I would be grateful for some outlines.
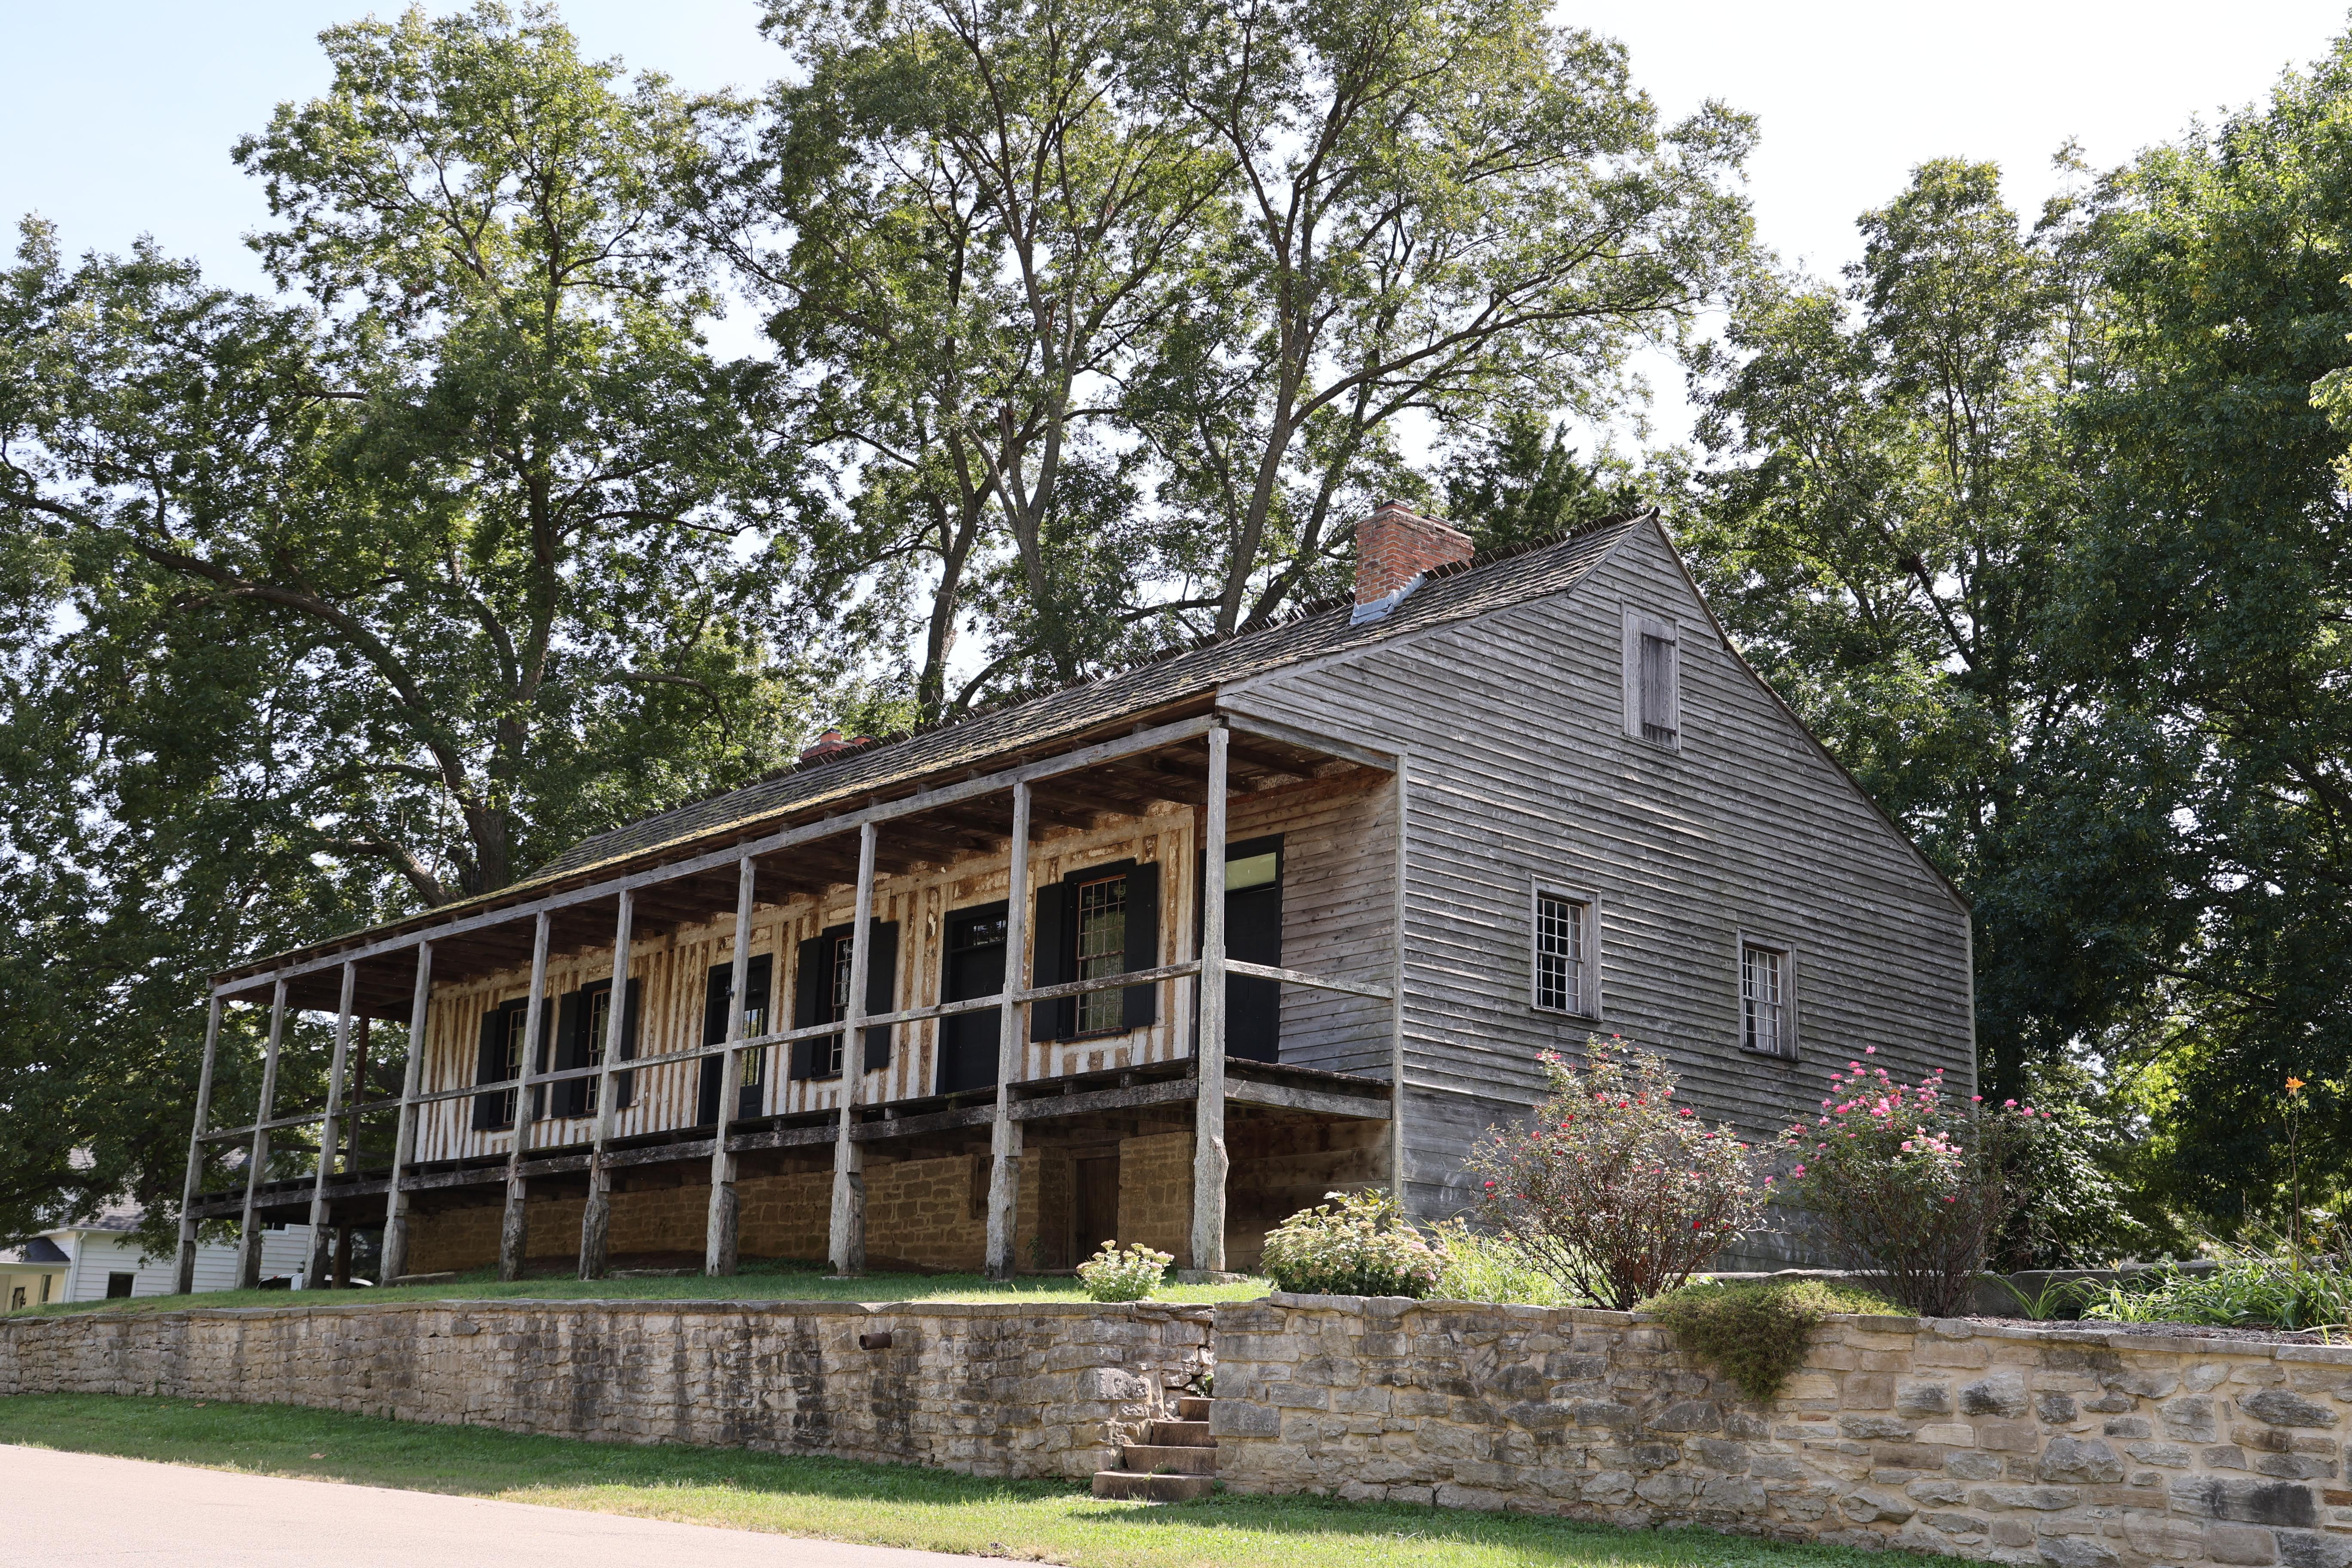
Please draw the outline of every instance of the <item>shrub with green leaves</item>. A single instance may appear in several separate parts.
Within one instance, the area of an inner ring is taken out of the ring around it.
[[[1575,1297],[1621,1310],[1680,1284],[1759,1220],[1770,1178],[1759,1178],[1752,1154],[1728,1124],[1710,1128],[1674,1100],[1675,1079],[1657,1056],[1595,1037],[1587,1046],[1589,1064],[1581,1072],[1549,1052],[1540,1058],[1552,1090],[1524,1128],[1491,1129],[1467,1163],[1480,1178],[1478,1213],[1486,1228],[1509,1239],[1519,1252]]]
[[[1267,1236],[1261,1267],[1281,1290],[1307,1294],[1424,1297],[1431,1294],[1442,1273],[1442,1258],[1413,1232],[1393,1197],[1382,1191],[1352,1194],[1329,1193],[1326,1204],[1296,1213]]]
[[[1873,1293],[1810,1279],[1787,1281],[1691,1282],[1643,1303],[1641,1308],[1672,1329],[1680,1345],[1703,1359],[1759,1403],[1769,1402],[1802,1363],[1812,1329],[1824,1318],[1838,1313],[1901,1315],[1903,1309]]]
[[[1144,1300],[1160,1284],[1173,1256],[1139,1245],[1122,1250],[1115,1240],[1106,1242],[1094,1257],[1078,1266],[1076,1272],[1093,1301],[1119,1302]]]
[[[1576,1306],[1580,1301],[1507,1237],[1472,1231],[1461,1219],[1433,1226],[1431,1242],[1442,1261],[1441,1274],[1431,1294],[1442,1300],[1548,1306]]]
[[[2118,1322],[2172,1322],[2212,1326],[2287,1330],[2334,1329],[2352,1322],[2352,1271],[2344,1267],[2345,1247],[2352,1238],[2330,1228],[2299,1247],[2292,1237],[2252,1232],[2236,1245],[2208,1243],[2219,1268],[2193,1273],[2175,1266],[2131,1275],[2102,1287],[2082,1287],[2082,1317],[2087,1321]]]

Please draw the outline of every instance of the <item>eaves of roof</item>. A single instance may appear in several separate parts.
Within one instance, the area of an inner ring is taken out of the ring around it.
[[[215,977],[215,983],[264,972],[272,965],[360,936],[382,937],[649,862],[688,848],[723,843],[789,818],[817,816],[844,803],[999,764],[1013,753],[1074,744],[1106,728],[1183,708],[1199,710],[1224,686],[1301,663],[1341,655],[1569,589],[1635,526],[1656,514],[1647,510],[1585,527],[1563,537],[1438,569],[1384,617],[1357,625],[1348,605],[1321,608],[1264,629],[1222,638],[1005,708],[786,770],[761,781],[661,812],[584,839],[523,880],[360,933],[240,963]]]

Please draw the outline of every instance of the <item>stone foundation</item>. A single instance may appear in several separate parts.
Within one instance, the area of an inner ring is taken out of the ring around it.
[[[978,1271],[984,1264],[984,1202],[977,1234],[971,1219],[974,1163],[961,1156],[871,1164],[866,1169],[869,1267]],[[823,1259],[828,1252],[832,1173],[828,1170],[740,1178],[737,1184],[740,1204],[739,1255],[748,1258]],[[615,1256],[703,1252],[709,1194],[707,1182],[642,1187],[622,1186],[614,1194],[609,1249]],[[417,1274],[485,1268],[498,1261],[502,1209],[494,1204],[415,1214],[412,1218],[409,1268]],[[529,1205],[529,1258],[576,1258],[584,1197],[574,1195],[531,1199]],[[1024,1182],[1018,1229],[1024,1259],[1038,1222],[1037,1182]],[[985,1162],[979,1174],[984,1201]]]
[[[1835,1319],[1817,1329],[1803,1369],[1770,1405],[1758,1405],[1674,1344],[1666,1330],[1630,1313],[1282,1295],[1220,1307],[691,1302],[337,1302],[259,1309],[0,1319],[0,1394],[80,1391],[274,1403],[608,1440],[737,1446],[930,1465],[985,1475],[1077,1478],[1108,1467],[1144,1422],[1171,1415],[1171,1392],[1213,1364],[1218,1476],[1234,1489],[1547,1513],[1633,1526],[1694,1525],[1756,1535],[2079,1568],[2352,1568],[2352,1502],[2342,1444],[2352,1425],[2352,1348],[2125,1334],[2095,1329],[1886,1318]]]
[[[705,1302],[399,1302],[0,1319],[0,1394],[62,1393],[130,1394],[289,1405],[419,1422],[467,1425],[600,1440],[721,1446],[926,1465],[984,1476],[1078,1479],[1110,1466],[1148,1421],[1173,1415],[1173,1391],[1207,1366],[1211,1310],[1142,1304],[1112,1306]]]
[[[1837,1319],[1817,1330],[1803,1370],[1769,1406],[1759,1406],[1673,1345],[1666,1331],[1627,1313],[1279,1295],[1217,1310],[1219,1475],[1235,1489],[1549,1513],[1627,1525],[1693,1524],[1751,1534],[2080,1568],[2199,1564],[2344,1568],[2352,1563],[2352,1492],[2343,1481],[2341,1438],[2352,1396],[2352,1349],[1891,1318]]]

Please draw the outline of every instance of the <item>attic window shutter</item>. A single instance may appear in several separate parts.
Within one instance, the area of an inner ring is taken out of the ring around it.
[[[1623,723],[1625,733],[1673,750],[1679,748],[1679,633],[1675,624],[1629,607],[1625,609],[1622,643]]]
[[[868,921],[869,942],[866,1011],[870,1015],[895,1011],[897,962],[899,929],[898,921]],[[878,1070],[888,1066],[894,1030],[890,1025],[868,1027],[865,1031],[863,1070]]]

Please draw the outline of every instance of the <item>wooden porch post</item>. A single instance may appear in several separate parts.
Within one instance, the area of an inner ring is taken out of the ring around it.
[[[614,1075],[625,1037],[627,985],[634,910],[634,892],[625,886],[619,892],[607,1026],[598,1077],[596,1113],[589,1169],[589,1189],[583,1219],[578,1278],[588,1279],[603,1279],[608,1271],[611,1175],[605,1159],[614,1116]]]
[[[877,827],[871,821],[861,826],[857,879],[852,927],[852,963],[844,1023],[841,1101],[831,1215],[829,1256],[837,1275],[862,1274],[865,1265],[865,1198],[862,1148],[852,1139],[864,1074],[863,1021],[866,1012]]]
[[[430,995],[432,942],[418,943],[402,1094],[395,1125],[387,1192],[383,1242],[379,1264],[380,1284],[392,1284],[407,1270],[407,1207],[402,1184],[414,1141],[415,1100],[419,1090]]]
[[[530,1142],[533,1115],[531,1090],[543,1021],[551,921],[550,913],[542,909],[535,919],[533,952],[524,1028],[524,1046],[517,1076],[522,1080],[515,1091],[516,1103],[507,1173],[500,1239],[499,1279],[510,1282],[521,1279],[528,1244],[527,1183],[520,1170]]]
[[[731,1049],[724,1053],[714,1135],[706,1239],[706,1276],[730,1277],[737,1270],[740,1233],[740,1201],[735,1186],[737,1162],[726,1148],[732,1117],[740,1095],[743,1066],[740,1053]],[[725,1039],[730,1045],[742,1038],[749,979],[756,872],[753,858],[747,854],[739,860],[739,889]],[[771,996],[779,994],[781,973],[772,974]]]
[[[347,961],[342,966],[341,993],[333,1042],[326,1112],[320,1128],[319,1157],[310,1210],[311,1247],[304,1281],[307,1289],[331,1289],[332,1237],[328,1226],[327,1179],[335,1162],[339,1147],[338,1130],[343,1098],[342,1088],[351,1035],[356,980],[356,963]]]
[[[1392,1195],[1401,1207],[1406,1200],[1405,1145],[1402,1127],[1405,1088],[1405,1057],[1408,887],[1410,828],[1409,757],[1401,752],[1396,757],[1393,782],[1395,809],[1394,878],[1392,923],[1391,1050],[1391,1102],[1390,1130]]]
[[[1192,1268],[1205,1272],[1223,1271],[1228,1156],[1224,1136],[1226,970],[1225,902],[1229,731],[1221,721],[1208,731],[1209,768],[1202,849],[1202,943],[1196,1052],[1198,1095],[1196,1100]]]
[[[282,1038],[288,984],[281,975],[274,984],[271,1016],[253,1140],[248,1153],[247,1182],[241,1216],[238,1286],[243,1289],[257,1289],[260,1279],[262,1240],[257,1223],[257,1185],[268,1157],[269,1136],[267,1124],[272,1117],[276,1078]]]
[[[1028,915],[1032,900],[1027,879],[1031,800],[1028,784],[1017,783],[1013,793],[1004,980],[1000,1015],[1000,1054],[992,1134],[992,1154],[984,1264],[989,1279],[1007,1281],[1013,1276],[1023,1129],[1010,1119],[1011,1087],[1022,1069],[1025,1012],[1015,997],[1028,984],[1026,953]]]
[[[179,1233],[174,1293],[184,1295],[193,1292],[197,1245],[197,1224],[191,1212],[199,1194],[205,1134],[207,1127],[217,1045],[225,1004],[217,994],[209,1000],[203,1059],[194,1114]]]

